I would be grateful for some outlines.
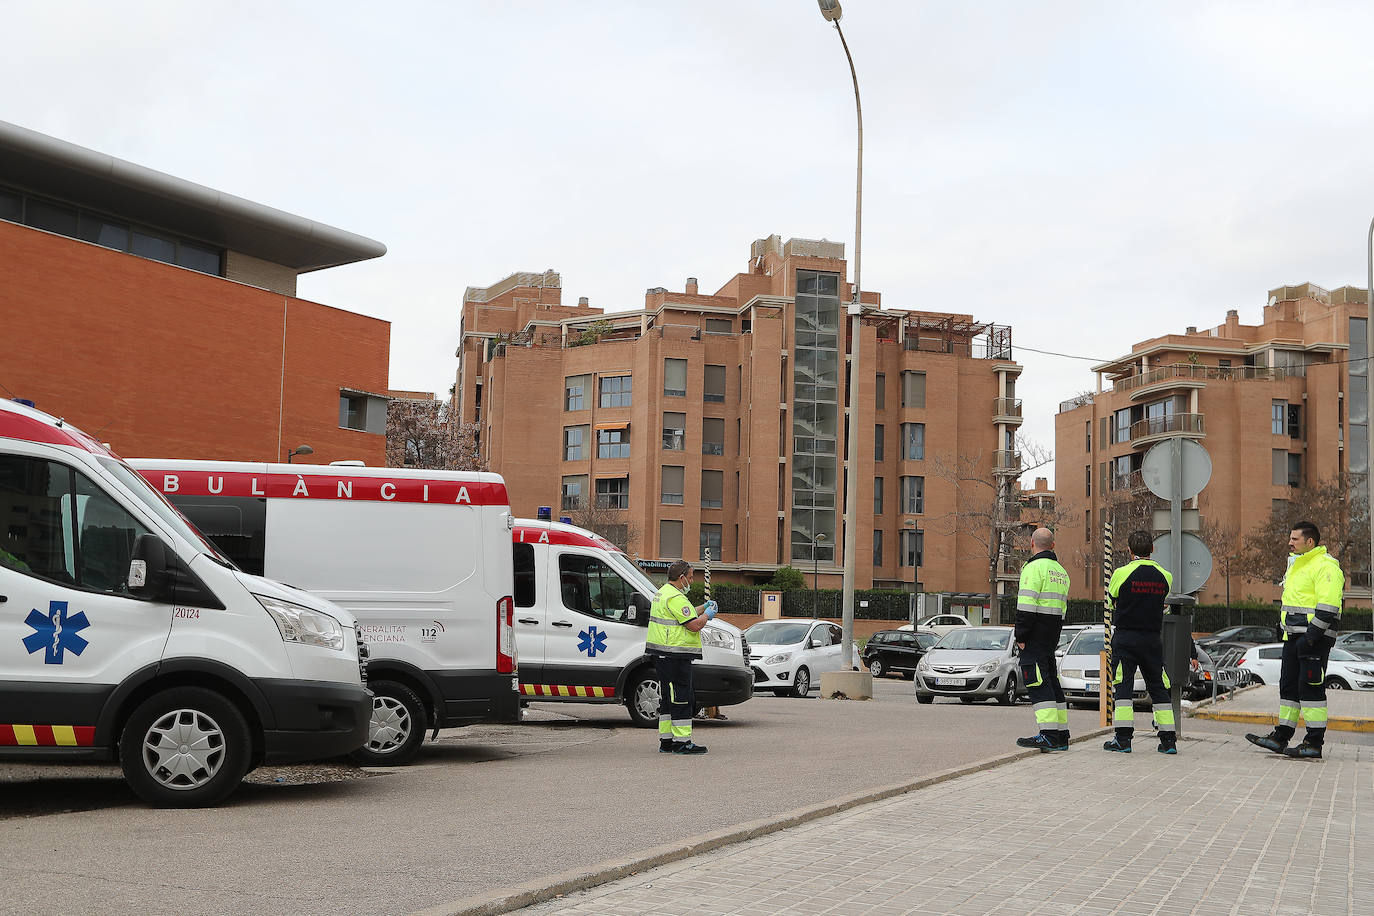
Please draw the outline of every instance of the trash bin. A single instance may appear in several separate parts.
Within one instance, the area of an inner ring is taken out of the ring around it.
[[[1170,682],[1170,694],[1178,735],[1182,735],[1182,691],[1190,676],[1192,648],[1192,630],[1193,616],[1190,609],[1195,599],[1181,595],[1177,600],[1173,596],[1169,600],[1169,606],[1163,620],[1162,631],[1164,666]]]

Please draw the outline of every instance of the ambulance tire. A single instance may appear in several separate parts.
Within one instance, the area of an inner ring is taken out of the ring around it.
[[[141,799],[154,807],[177,808],[205,807],[219,803],[239,786],[249,767],[252,751],[252,739],[248,723],[239,708],[223,695],[207,688],[188,686],[164,690],[143,701],[126,720],[119,742],[120,762],[126,780]],[[187,746],[194,749],[187,757],[158,752],[179,737],[187,740]]]
[[[661,684],[654,668],[647,665],[630,680],[626,698],[626,707],[634,726],[645,728],[657,727],[659,719],[659,699],[661,695]]]
[[[415,692],[402,683],[386,680],[369,680],[368,687],[373,694],[373,710],[367,743],[348,756],[354,763],[364,766],[400,766],[410,763],[419,752],[428,726],[428,715],[423,703]]]

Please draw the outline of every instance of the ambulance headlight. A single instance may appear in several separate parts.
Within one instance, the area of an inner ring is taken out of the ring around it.
[[[733,650],[737,648],[734,636],[728,632],[718,628],[707,626],[700,631],[702,645],[729,650]]]
[[[345,649],[344,630],[340,623],[329,615],[288,601],[261,595],[254,596],[274,620],[284,641],[338,650]]]

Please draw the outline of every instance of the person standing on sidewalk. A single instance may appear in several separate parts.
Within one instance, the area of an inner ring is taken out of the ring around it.
[[[708,749],[691,741],[693,717],[695,710],[692,681],[692,660],[702,657],[700,630],[716,615],[717,605],[713,600],[694,608],[685,594],[690,587],[694,573],[691,565],[684,560],[675,560],[669,568],[669,580],[659,591],[653,600],[646,638],[646,651],[653,658],[660,686],[659,717],[660,753],[704,754]]]
[[[1335,642],[1334,626],[1339,622],[1343,596],[1344,574],[1338,562],[1320,543],[1320,530],[1311,522],[1301,521],[1290,532],[1289,550],[1295,556],[1285,577],[1281,602],[1284,637],[1280,672],[1278,725],[1265,736],[1246,734],[1247,740],[1260,747],[1292,757],[1321,759],[1328,716],[1325,686],[1325,671],[1330,651]],[[1308,726],[1304,740],[1295,748],[1286,747],[1297,729],[1300,713]]]
[[[1133,531],[1128,540],[1132,561],[1114,570],[1108,585],[1108,599],[1113,609],[1112,656],[1116,666],[1112,675],[1115,686],[1113,720],[1116,736],[1103,744],[1104,750],[1131,753],[1134,728],[1134,680],[1137,666],[1141,672],[1151,699],[1159,739],[1158,752],[1168,754],[1177,754],[1176,727],[1169,691],[1169,680],[1164,668],[1162,630],[1165,602],[1172,586],[1172,575],[1150,559],[1153,549],[1153,538],[1149,531]]]
[[[1058,674],[1055,653],[1066,612],[1070,579],[1053,551],[1055,535],[1047,528],[1038,528],[1032,535],[1032,555],[1021,571],[1016,613],[1014,639],[1020,652],[1019,665],[1022,679],[1032,701],[1039,730],[1035,736],[1017,739],[1017,746],[1039,749],[1043,752],[1068,750],[1069,740],[1067,705]]]

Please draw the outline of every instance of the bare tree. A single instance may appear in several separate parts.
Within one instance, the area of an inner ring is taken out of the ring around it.
[[[387,466],[441,470],[488,470],[479,450],[476,425],[461,423],[450,409],[451,401],[408,399],[397,398],[388,404],[386,436]]]
[[[1020,523],[1020,506],[1014,490],[1014,482],[1017,477],[1043,466],[1053,460],[1053,452],[1047,447],[1028,440],[1019,441],[1020,466],[1017,474],[998,475],[994,473],[992,464],[982,452],[935,457],[932,464],[936,475],[952,485],[956,493],[955,510],[935,519],[951,534],[962,534],[977,545],[977,549],[968,555],[987,558],[990,604],[994,614],[1000,618],[998,569],[1007,564]]]
[[[627,554],[634,554],[640,540],[640,533],[637,527],[627,522],[628,513],[622,509],[614,508],[603,498],[589,499],[583,498],[576,507],[565,510],[573,525],[595,532],[610,541]]]
[[[1367,577],[1369,564],[1369,540],[1367,492],[1365,478],[1339,473],[1309,486],[1291,488],[1291,497],[1273,509],[1264,521],[1244,535],[1243,547],[1237,569],[1243,577],[1261,581],[1279,582],[1286,571],[1286,548],[1292,525],[1300,521],[1310,521],[1320,529],[1322,541],[1330,553],[1340,559],[1347,575],[1355,571]]]
[[[1240,571],[1243,540],[1238,526],[1224,523],[1211,518],[1204,518],[1200,524],[1198,535],[1211,552],[1214,570],[1221,573],[1225,581],[1225,599],[1228,610],[1231,602],[1231,578]]]

